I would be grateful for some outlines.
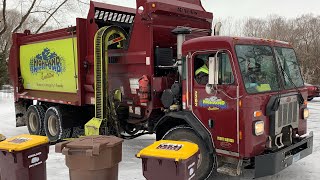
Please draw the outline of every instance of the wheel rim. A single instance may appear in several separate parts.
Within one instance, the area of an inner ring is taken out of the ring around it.
[[[202,162],[202,158],[201,151],[198,156],[198,161],[197,166],[198,170]],[[181,139],[181,141],[184,141],[196,144],[196,143],[193,142],[189,140],[185,139]]]
[[[38,129],[39,125],[39,123],[37,119],[36,114],[33,112],[31,112],[29,116],[29,126],[31,131],[34,132]]]
[[[48,119],[48,129],[51,136],[56,136],[58,134],[57,119],[55,116],[50,116]]]

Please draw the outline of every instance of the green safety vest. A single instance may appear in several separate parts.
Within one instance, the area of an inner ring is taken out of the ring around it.
[[[209,70],[207,66],[205,65],[207,64],[204,65],[198,69],[196,70],[195,75],[197,75],[202,72],[202,73],[209,74]]]

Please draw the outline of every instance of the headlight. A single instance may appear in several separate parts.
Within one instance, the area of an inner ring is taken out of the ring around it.
[[[258,121],[254,122],[254,134],[257,136],[262,135],[264,132],[264,122],[262,121]]]
[[[307,119],[309,116],[309,109],[307,108],[306,107],[303,111],[303,119]]]

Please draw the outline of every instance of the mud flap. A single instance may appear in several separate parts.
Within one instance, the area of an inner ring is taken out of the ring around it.
[[[15,106],[16,122],[16,127],[26,126],[26,120],[27,122],[26,118],[27,104],[24,103],[26,102],[20,101],[16,102],[15,101]]]
[[[301,141],[281,150],[277,152],[273,153],[266,154],[255,157],[255,178],[258,178],[266,176],[273,175],[281,171],[299,160],[311,154],[312,153],[313,145],[313,132],[310,132],[309,136],[305,137]]]

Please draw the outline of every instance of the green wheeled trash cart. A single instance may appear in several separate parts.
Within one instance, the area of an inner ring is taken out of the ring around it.
[[[176,141],[160,140],[142,150],[135,156],[142,159],[142,165],[143,173],[144,177],[148,180],[196,180],[195,175],[197,168],[198,159],[199,153],[199,148],[197,144],[192,143],[188,142]]]
[[[31,135],[20,135],[0,142],[0,171],[1,180],[47,180],[46,169],[46,161],[48,157],[49,149],[49,142],[47,137]]]
[[[70,180],[118,180],[118,165],[122,158],[122,145],[123,139],[117,137],[111,136],[89,136],[77,139],[56,144],[55,149],[56,153],[61,153],[66,156],[66,164],[69,169]]]

